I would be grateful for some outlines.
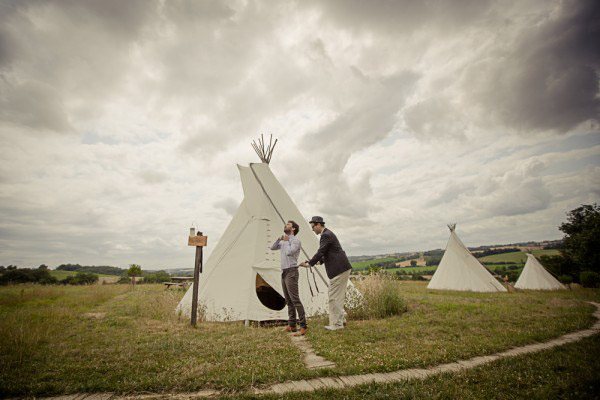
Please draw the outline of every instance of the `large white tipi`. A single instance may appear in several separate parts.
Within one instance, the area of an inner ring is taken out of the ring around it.
[[[462,291],[487,292],[507,292],[506,288],[492,276],[490,272],[475,258],[457,236],[455,232],[456,224],[448,225],[450,232],[450,237],[443,256],[428,286],[428,289],[453,290]]]
[[[288,220],[293,220],[301,226],[298,235],[302,245],[299,261],[312,257],[318,249],[318,240],[307,221],[270,170],[268,163],[271,154],[259,152],[263,163],[253,163],[246,167],[238,165],[244,194],[242,203],[205,264],[199,280],[199,307],[207,321],[229,321],[244,320],[259,321],[288,319],[282,288],[279,251],[273,251],[269,248],[277,238],[283,234],[283,227]],[[299,292],[307,317],[327,312],[328,297],[327,288],[329,281],[322,264],[309,268],[300,267]],[[177,311],[187,315],[191,314],[192,290],[191,286],[177,307]]]
[[[514,287],[520,289],[545,290],[553,290],[566,289],[558,280],[549,273],[533,255],[528,253],[526,263]]]

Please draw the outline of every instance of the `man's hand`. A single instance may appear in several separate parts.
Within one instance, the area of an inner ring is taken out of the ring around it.
[[[307,268],[310,267],[310,263],[309,265],[308,261],[305,261],[301,263],[300,266]]]
[[[287,235],[283,235],[281,238],[282,241],[287,241],[289,240],[289,236]]]

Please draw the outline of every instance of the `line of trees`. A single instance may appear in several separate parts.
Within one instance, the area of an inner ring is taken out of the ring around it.
[[[91,273],[79,272],[74,275],[69,276],[64,279],[60,280],[51,275],[46,265],[41,265],[37,269],[27,268],[18,268],[13,265],[9,265],[8,267],[0,266],[0,285],[24,283],[55,284],[68,284],[72,285],[93,284],[99,280],[98,275]]]
[[[540,256],[541,263],[564,283],[577,282],[587,287],[600,287],[600,206],[595,203],[590,205],[583,205],[567,213],[567,221],[561,224],[559,229],[565,234],[559,256]]]
[[[93,273],[111,275],[120,276],[124,274],[127,270],[121,268],[110,266],[84,266],[77,264],[60,264],[55,270],[72,271],[77,271]]]
[[[25,283],[77,285],[90,284],[96,284],[99,280],[98,272],[90,272],[97,268],[101,268],[107,272],[106,266],[96,267],[87,267],[76,264],[63,264],[61,268],[57,268],[57,270],[76,272],[75,274],[68,276],[63,279],[59,279],[52,275],[46,265],[42,264],[37,268],[19,268],[14,265],[4,266],[0,266],[0,285]],[[136,283],[158,283],[170,281],[170,276],[166,271],[162,270],[154,272],[143,271],[139,265],[132,264],[128,270],[114,267],[110,267],[113,271],[119,269],[121,278],[117,283],[129,283],[136,280]],[[143,277],[139,281],[135,279],[137,277]]]

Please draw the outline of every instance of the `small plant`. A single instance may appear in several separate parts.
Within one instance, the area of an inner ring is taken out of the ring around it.
[[[361,282],[357,283],[358,289],[362,294],[362,301],[352,307],[347,307],[347,310],[349,319],[373,319],[384,318],[396,315],[400,315],[407,311],[407,306],[405,301],[401,296],[395,279],[387,273],[375,273],[368,276]]]
[[[62,284],[77,285],[85,285],[94,284],[98,282],[99,278],[96,274],[83,272],[79,272],[75,275],[72,275],[60,281]]]
[[[592,271],[583,271],[580,275],[580,281],[583,287],[593,288],[597,288],[600,287],[600,274],[596,272]]]
[[[134,264],[130,264],[127,274],[131,279],[132,285],[135,286],[136,278],[137,277],[142,275],[142,270],[140,265]]]
[[[573,277],[569,275],[562,275],[558,277],[558,279],[561,283],[565,284],[569,284],[573,283]]]

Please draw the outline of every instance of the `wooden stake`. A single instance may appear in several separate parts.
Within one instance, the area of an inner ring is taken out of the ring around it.
[[[203,248],[206,244],[207,240],[207,237],[203,236],[202,232],[198,232],[196,237],[190,236],[188,241],[188,245],[195,245],[196,249],[194,271],[194,277],[192,293],[191,323],[192,327],[196,327],[197,323],[198,294],[199,284],[199,275],[202,271],[203,253]]]

